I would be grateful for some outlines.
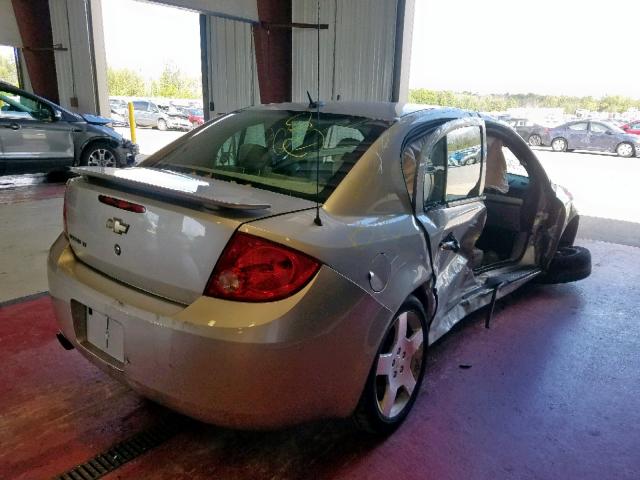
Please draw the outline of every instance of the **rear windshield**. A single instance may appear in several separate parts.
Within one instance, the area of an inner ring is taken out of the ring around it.
[[[321,113],[319,122],[315,112],[301,112],[278,110],[245,110],[228,116],[204,127],[174,144],[173,150],[152,156],[143,162],[140,166],[181,172],[199,176],[235,182],[311,200],[316,199],[316,178],[319,186],[319,201],[324,202],[363,154],[390,124],[384,122],[355,116],[326,114]]]

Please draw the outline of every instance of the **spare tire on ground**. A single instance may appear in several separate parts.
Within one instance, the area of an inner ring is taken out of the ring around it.
[[[538,282],[547,284],[564,283],[572,282],[586,278],[591,274],[591,255],[589,250],[583,247],[575,246],[567,246],[559,248],[551,262],[546,272],[538,277]]]

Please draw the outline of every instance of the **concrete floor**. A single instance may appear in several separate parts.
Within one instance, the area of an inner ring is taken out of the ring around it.
[[[355,434],[344,421],[321,422],[279,432],[256,433],[230,431],[184,419],[176,436],[113,472],[105,478],[184,479],[209,478],[239,479],[382,478],[427,479],[544,479],[559,478],[602,479],[637,479],[640,465],[640,324],[636,321],[640,296],[640,249],[597,242],[583,242],[594,254],[594,272],[590,278],[574,284],[551,286],[530,285],[499,303],[490,331],[483,328],[484,312],[472,315],[431,349],[423,389],[408,422],[385,442]],[[55,328],[49,298],[45,297],[0,307],[0,384],[3,391],[0,404],[0,478],[48,478],[79,464],[123,439],[174,414],[135,395],[84,360],[76,351],[64,351],[54,338]]]
[[[423,390],[408,423],[385,442],[355,434],[346,421],[322,422],[280,432],[258,433],[228,431],[186,419],[135,395],[84,360],[76,351],[64,351],[54,338],[56,329],[48,296],[14,299],[46,291],[45,259],[48,248],[62,228],[62,183],[42,183],[42,177],[22,177],[0,181],[0,397],[0,478],[45,479],[65,471],[130,436],[171,418],[178,422],[179,433],[155,449],[120,468],[105,478],[254,478],[323,478],[546,479],[550,478],[637,479],[640,468],[640,326],[636,320],[640,302],[640,220],[637,193],[629,187],[621,189],[618,200],[599,190],[600,203],[588,199],[586,212],[610,218],[583,217],[578,242],[592,249],[594,274],[583,282],[556,286],[530,285],[499,303],[490,331],[483,328],[484,312],[472,315],[431,349]],[[621,173],[604,187],[605,192],[630,181],[623,173],[638,168],[639,160],[545,152],[543,162],[553,176],[571,179],[570,170],[583,172],[572,180],[590,179],[586,186],[577,184],[578,201],[598,191],[596,179],[603,161]]]

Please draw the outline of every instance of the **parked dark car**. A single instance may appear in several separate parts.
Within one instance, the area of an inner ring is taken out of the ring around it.
[[[520,136],[532,146],[548,146],[550,143],[549,131],[550,129],[526,119],[514,118],[507,120],[507,123],[513,127]]]
[[[134,163],[138,147],[108,126],[113,120],[107,118],[86,114],[81,115],[69,111],[45,99],[0,81],[0,175],[33,172],[47,172],[77,165],[121,167]]]
[[[551,146],[554,151],[586,150],[608,152],[613,152],[622,157],[632,157],[640,154],[640,137],[628,133],[613,124],[603,121],[578,120],[566,123],[550,130]]]
[[[621,127],[624,131],[630,134],[639,135],[640,135],[640,120],[636,120],[623,125]]]

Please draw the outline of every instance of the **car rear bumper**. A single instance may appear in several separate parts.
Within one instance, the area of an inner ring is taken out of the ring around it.
[[[122,284],[95,271],[75,258],[65,237],[61,235],[52,246],[48,260],[48,278],[56,315],[61,331],[85,357],[141,394],[178,411],[207,422],[239,428],[275,428],[320,418],[348,416],[356,406],[380,340],[393,315],[370,295],[328,267],[322,267],[316,278],[304,289],[288,299],[264,304],[249,304],[202,297],[189,306],[179,305]],[[86,310],[84,305],[118,322],[124,330],[123,362],[117,361],[88,342],[83,322]]]

